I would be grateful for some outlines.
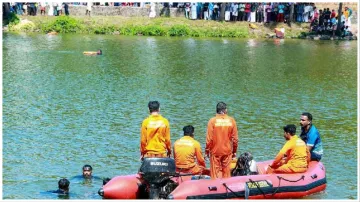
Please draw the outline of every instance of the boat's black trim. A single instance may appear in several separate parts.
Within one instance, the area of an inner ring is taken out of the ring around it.
[[[267,194],[273,194],[276,190],[276,193],[297,192],[303,192],[308,191],[324,184],[326,184],[326,178],[322,179],[314,182],[303,186],[294,186],[274,187],[267,187],[261,188],[261,191],[258,189],[254,188],[250,189],[249,197],[250,196],[260,195]],[[241,191],[237,192],[232,193],[232,192],[213,194],[200,195],[192,196],[187,196],[186,200],[187,199],[227,199],[234,198],[245,197],[245,191]],[[262,190],[263,193],[261,193]]]

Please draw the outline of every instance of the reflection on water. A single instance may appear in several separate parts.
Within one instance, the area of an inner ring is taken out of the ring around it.
[[[273,158],[283,145],[282,126],[289,124],[298,124],[301,112],[308,111],[314,115],[313,123],[320,131],[324,146],[323,162],[327,170],[328,187],[325,192],[307,197],[313,199],[351,199],[357,196],[357,136],[357,120],[356,93],[357,85],[356,42],[338,42],[332,41],[229,39],[145,37],[61,35],[51,36],[34,34],[18,35],[5,33],[3,43],[3,198],[8,199],[56,199],[35,193],[56,188],[58,179],[76,175],[84,164],[92,164],[96,176],[107,177],[135,173],[140,165],[139,140],[141,122],[148,115],[147,104],[149,100],[160,100],[162,114],[170,120],[172,142],[182,136],[182,127],[191,123],[195,128],[195,137],[204,148],[207,121],[214,115],[216,102],[223,101],[229,105],[229,114],[237,120],[239,132],[239,153],[250,151],[258,162]],[[100,199],[97,193],[103,182],[94,181],[90,184],[70,183],[71,199]],[[82,51],[103,49],[104,56],[85,57]]]

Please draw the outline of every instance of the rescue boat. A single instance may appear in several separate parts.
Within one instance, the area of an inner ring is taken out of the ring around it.
[[[209,176],[193,175],[188,175],[175,172],[175,167],[174,160],[169,158],[149,158],[144,160],[138,174],[115,177],[111,180],[99,190],[99,195],[106,199],[284,199],[301,198],[316,193],[320,192],[326,189],[326,177],[325,168],[322,162],[311,161],[308,169],[306,173],[286,174],[266,174],[267,167],[272,163],[272,160],[260,162],[257,162],[258,175],[234,176],[230,178],[218,179],[210,179]]]

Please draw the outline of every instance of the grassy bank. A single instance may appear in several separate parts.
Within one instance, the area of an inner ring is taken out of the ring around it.
[[[249,38],[264,38],[268,34],[273,34],[276,27],[281,28],[285,28],[285,34],[286,38],[297,37],[303,32],[308,32],[309,28],[309,23],[292,23],[291,27],[283,23],[277,23],[265,24],[253,23],[258,27],[254,29],[250,28],[248,22],[223,22],[199,20],[190,20],[183,18],[166,18],[162,17],[151,19],[144,17],[137,17],[107,16],[79,17],[53,16],[20,16],[21,20],[29,23],[22,25],[13,23],[9,24],[9,31],[34,32],[38,32],[47,33],[53,31],[60,33],[98,34],[140,35],[151,36],[179,36],[202,37],[226,37]]]

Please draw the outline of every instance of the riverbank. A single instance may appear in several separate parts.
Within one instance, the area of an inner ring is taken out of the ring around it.
[[[173,18],[159,17],[152,19],[145,17],[102,16],[73,16],[69,17],[65,16],[20,16],[18,23],[10,23],[8,27],[3,28],[3,31],[24,32],[34,32],[47,33],[51,32],[64,33],[95,34],[130,35],[159,36],[178,36],[201,37],[224,37],[247,38],[271,38],[275,37],[274,28],[285,28],[285,34],[284,38],[305,38],[309,35],[310,23],[291,23],[291,25],[283,23],[276,23],[274,22],[269,24],[253,23],[249,27],[249,22],[225,22],[198,20],[191,20],[184,18]],[[311,39],[315,37],[307,37]],[[327,36],[325,39],[331,38]],[[353,25],[355,28],[357,25]]]

